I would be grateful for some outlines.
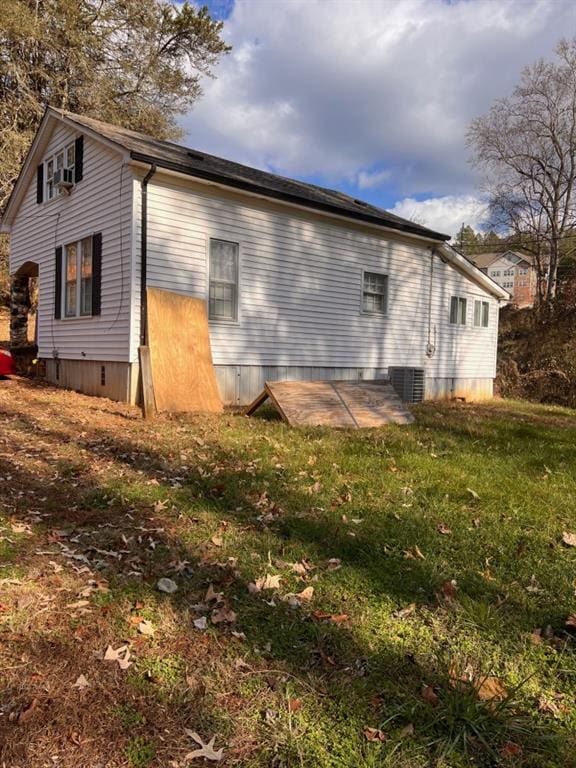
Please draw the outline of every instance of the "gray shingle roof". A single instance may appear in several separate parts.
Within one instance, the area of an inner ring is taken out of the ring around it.
[[[447,241],[449,237],[340,192],[256,169],[166,141],[160,141],[149,136],[87,117],[59,110],[53,110],[80,126],[88,128],[130,152],[132,159],[156,164],[160,167],[173,170],[195,177],[220,183],[234,188],[257,193],[271,198],[299,204],[309,208],[333,213],[352,219],[387,227],[398,231],[422,236],[439,241]]]

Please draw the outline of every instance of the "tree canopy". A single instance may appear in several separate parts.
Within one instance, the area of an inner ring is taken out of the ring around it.
[[[474,162],[485,174],[485,186],[490,198],[493,223],[511,233],[534,256],[539,276],[539,293],[541,302],[547,303],[555,296],[559,263],[576,226],[576,208],[574,202],[576,175],[576,40],[559,42],[554,61],[540,60],[523,71],[520,82],[509,97],[497,100],[486,115],[476,118],[469,127],[468,140],[474,152]]]
[[[179,6],[160,0],[0,0],[0,211],[4,206],[42,114],[48,104],[149,133],[158,138],[177,138],[180,134],[176,121],[177,116],[187,110],[201,94],[201,76],[210,76],[220,56],[230,50],[222,38],[222,22],[213,20],[206,7],[197,9],[187,2]]]

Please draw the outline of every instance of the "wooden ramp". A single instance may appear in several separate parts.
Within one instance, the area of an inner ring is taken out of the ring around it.
[[[247,409],[246,414],[251,416],[269,397],[286,423],[292,426],[328,426],[346,428],[362,428],[377,427],[387,424],[409,424],[415,420],[388,381],[281,381],[279,382],[266,382],[264,390]]]

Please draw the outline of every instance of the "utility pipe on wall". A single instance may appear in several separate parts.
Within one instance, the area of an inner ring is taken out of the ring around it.
[[[140,298],[141,307],[140,310],[140,346],[147,346],[147,232],[147,196],[148,184],[158,167],[153,163],[145,177],[143,178],[141,186],[141,253]]]

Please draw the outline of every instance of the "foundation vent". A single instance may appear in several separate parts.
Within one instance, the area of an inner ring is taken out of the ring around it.
[[[424,369],[420,368],[404,367],[394,367],[388,369],[391,384],[398,395],[404,402],[410,402],[415,403],[424,401]]]

